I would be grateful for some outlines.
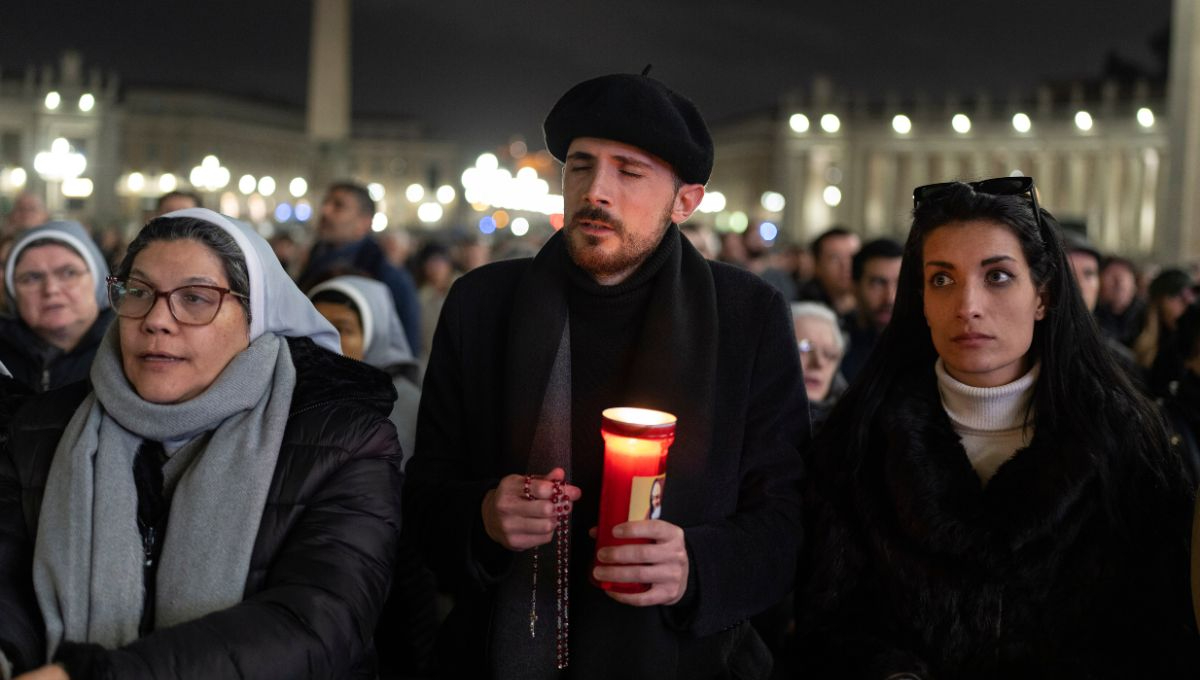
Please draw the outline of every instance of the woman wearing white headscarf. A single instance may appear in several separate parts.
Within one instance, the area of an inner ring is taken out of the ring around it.
[[[187,209],[153,220],[137,236],[107,290],[119,320],[106,335],[86,383],[34,398],[16,415],[7,447],[0,459],[0,676],[29,671],[28,678],[260,678],[369,677],[373,674],[372,628],[386,594],[397,540],[401,475],[395,431],[388,419],[393,392],[386,374],[338,355],[338,336],[285,274],[265,242],[250,230],[206,209]]]
[[[113,317],[108,301],[105,280],[109,272],[104,257],[84,228],[76,222],[54,221],[21,234],[14,243],[4,269],[5,290],[15,317],[0,317],[0,361],[6,364],[16,380],[37,392],[44,392],[86,378],[96,350]]]
[[[416,380],[418,364],[410,348],[400,319],[395,310],[391,291],[381,282],[361,276],[347,275],[333,278],[317,285],[307,292],[316,309],[339,331],[342,354],[387,372],[392,378],[398,396],[390,417],[397,430],[405,462],[412,455],[420,393]]]

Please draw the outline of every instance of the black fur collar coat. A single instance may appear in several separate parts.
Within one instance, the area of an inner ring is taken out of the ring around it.
[[[941,405],[932,370],[916,372],[890,392],[869,432],[869,445],[854,453],[834,431],[818,442],[812,456],[806,498],[809,542],[798,585],[797,612],[801,672],[805,678],[883,678],[905,672],[920,678],[1070,678],[1199,677],[1198,638],[1189,613],[1187,547],[1192,495],[1169,451],[1140,454],[1130,411],[1115,398],[1096,405],[1095,437],[1108,445],[1086,445],[1067,436],[1057,422],[1036,423],[1032,442],[1002,466],[986,486],[981,483]]]

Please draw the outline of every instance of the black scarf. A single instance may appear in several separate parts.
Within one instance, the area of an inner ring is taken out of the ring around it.
[[[668,460],[668,481],[675,463],[706,457],[712,437],[718,323],[715,287],[709,265],[672,224],[663,237],[669,252],[652,282],[646,316],[638,336],[623,402],[611,406],[636,406],[672,412],[678,419],[677,435]],[[563,401],[552,397],[569,393],[570,373],[568,318],[569,257],[561,231],[549,240],[523,275],[514,298],[507,348],[505,410],[510,429],[500,474],[545,474],[551,461],[570,470],[569,457],[571,399]],[[634,608],[616,603],[597,591],[572,594],[572,603],[588,612],[572,617],[572,677],[586,676],[588,668],[611,654],[611,645],[596,645],[597,637],[628,639],[624,663],[632,677],[654,677],[673,668],[675,660],[656,638],[665,634],[657,608]],[[531,561],[531,553],[524,553],[509,575],[511,589],[501,585],[495,629],[499,636],[493,640],[493,653],[522,657],[533,666],[517,662],[539,676],[553,676],[553,617],[538,616],[543,623],[535,640],[528,639],[528,620],[516,612],[528,612],[529,582],[521,562]],[[539,583],[553,577],[553,550],[545,550]],[[557,454],[542,451],[545,441],[561,447],[564,436],[568,448]],[[538,603],[552,604],[552,590],[538,589]],[[669,520],[669,489],[663,511]],[[511,644],[529,652],[505,649]],[[599,503],[599,497],[580,502]],[[525,593],[523,610],[518,596]]]

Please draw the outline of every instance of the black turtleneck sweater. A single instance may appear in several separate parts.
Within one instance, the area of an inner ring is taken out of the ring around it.
[[[603,467],[603,441],[600,433],[602,409],[624,405],[631,365],[637,352],[637,344],[648,309],[654,279],[677,245],[676,239],[663,239],[648,259],[623,282],[609,286],[598,284],[590,275],[572,263],[568,264],[568,302],[570,330],[572,410],[572,468],[569,481],[581,488],[584,497],[573,512],[574,534],[586,535],[586,531],[597,524]],[[590,541],[578,540],[577,559],[586,547],[588,561],[591,554]]]

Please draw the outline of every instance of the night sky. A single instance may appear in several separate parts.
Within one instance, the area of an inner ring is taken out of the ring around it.
[[[808,85],[816,74],[829,75],[837,86],[870,95],[989,91],[1000,98],[1014,88],[1030,89],[1040,82],[1099,76],[1113,55],[1135,68],[1158,73],[1164,66],[1149,45],[1169,25],[1170,0],[1046,0],[902,2],[878,0],[807,1],[611,0],[606,1],[354,0],[353,99],[355,114],[394,115],[422,121],[430,135],[482,149],[521,134],[540,148],[540,121],[560,93],[579,80],[612,71],[636,71],[653,62],[652,74],[693,99],[712,121],[770,107],[789,88]],[[181,85],[304,105],[311,5],[303,0],[268,0],[33,2],[17,0],[0,9],[0,67],[7,78],[20,77],[27,64],[56,63],[62,49],[78,49],[86,65],[118,72],[126,85]]]

